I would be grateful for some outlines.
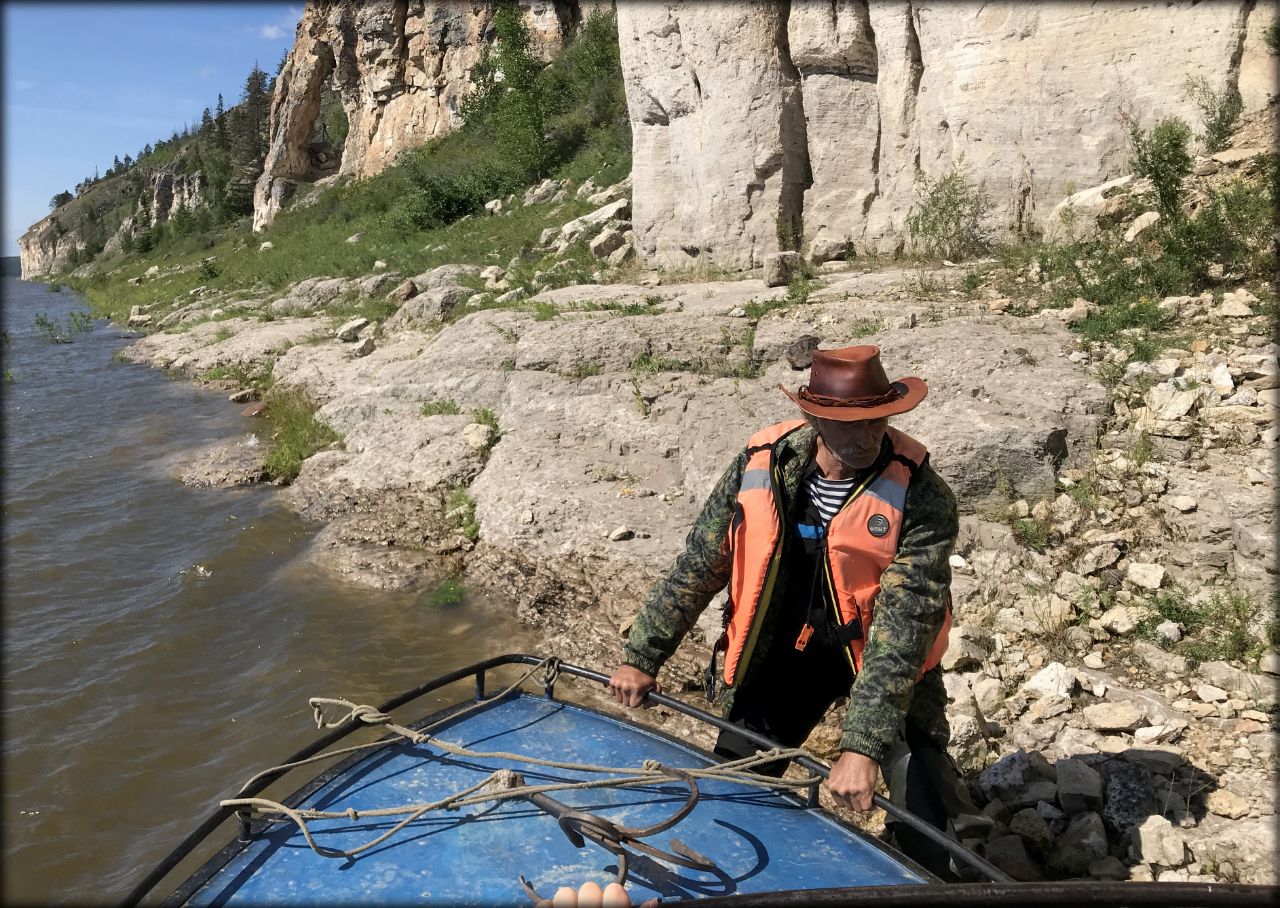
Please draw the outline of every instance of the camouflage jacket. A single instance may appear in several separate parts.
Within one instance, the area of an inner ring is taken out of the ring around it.
[[[840,747],[882,760],[892,745],[907,714],[942,746],[946,746],[945,694],[938,669],[926,674],[915,704],[916,678],[943,622],[951,576],[949,561],[958,531],[956,503],[948,485],[926,462],[909,483],[897,556],[881,576],[881,589],[864,651],[862,669],[852,684]],[[747,457],[744,449],[727,468],[709,496],[668,576],[656,585],[633,622],[625,646],[625,663],[655,676],[716,593],[729,584],[731,565],[725,541]],[[777,452],[788,506],[794,502],[817,446],[814,430],[806,426],[779,440]],[[736,691],[754,678],[753,670],[768,660],[754,660],[736,686],[723,692],[721,704],[728,715]],[[781,610],[766,611],[756,647],[766,652],[774,639],[769,619]],[[782,595],[787,578],[779,575],[774,596]]]

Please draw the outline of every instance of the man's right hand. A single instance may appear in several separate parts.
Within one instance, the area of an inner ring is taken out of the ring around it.
[[[610,691],[616,700],[623,705],[629,707],[641,706],[650,692],[661,692],[661,688],[654,677],[632,666],[624,665],[616,670],[610,679],[609,685]]]

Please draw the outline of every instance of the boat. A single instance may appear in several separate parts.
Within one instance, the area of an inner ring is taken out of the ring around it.
[[[429,681],[376,707],[320,698],[311,701],[318,726],[329,731],[278,766],[257,774],[193,831],[133,889],[125,903],[133,906],[167,891],[163,905],[364,904],[531,905],[565,885],[623,883],[633,903],[696,900],[728,904],[928,904],[939,895],[940,881],[891,845],[821,809],[817,794],[828,767],[806,753],[749,733],[761,753],[731,764],[668,734],[556,696],[557,681],[568,676],[607,686],[607,676],[551,657],[513,653],[485,660]],[[947,886],[948,904],[1009,904],[1035,893],[1037,904],[1096,904],[1109,885],[1089,883],[1089,898],[1070,884],[1014,884],[997,867],[878,795],[875,804],[926,835],[983,882]],[[1179,901],[1179,887],[1159,886],[1158,900],[1132,904],[1253,904],[1258,887],[1180,887],[1199,900]],[[391,714],[426,695],[470,679],[474,695],[413,723],[399,724]],[[655,692],[648,701],[719,729],[729,726],[722,718]],[[263,796],[269,785],[325,766],[298,789],[279,801]],[[163,886],[220,836],[231,838],[171,890]],[[782,781],[758,775],[752,768],[775,759],[789,759],[798,769]],[[495,694],[485,689],[492,672],[524,665],[524,674]],[[373,742],[339,747],[353,732],[372,726],[388,733]],[[1130,898],[1145,888],[1140,884],[1123,884]]]

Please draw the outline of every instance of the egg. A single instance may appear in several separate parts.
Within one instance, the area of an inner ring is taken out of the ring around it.
[[[603,902],[603,891],[599,885],[591,880],[583,883],[578,892],[577,901],[578,908],[602,908]]]
[[[603,891],[602,908],[630,908],[631,902],[629,895],[623,886],[615,882],[605,887]]]
[[[552,900],[553,908],[574,908],[577,903],[577,892],[574,888],[567,886],[563,886],[558,888]]]

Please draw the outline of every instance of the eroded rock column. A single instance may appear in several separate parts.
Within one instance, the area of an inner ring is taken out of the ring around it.
[[[704,263],[749,267],[779,248],[779,223],[798,222],[808,178],[798,77],[786,53],[786,5],[765,2],[672,4],[647,2],[618,2],[617,9],[620,49],[633,135],[633,216],[640,254],[652,264],[675,268]]]

